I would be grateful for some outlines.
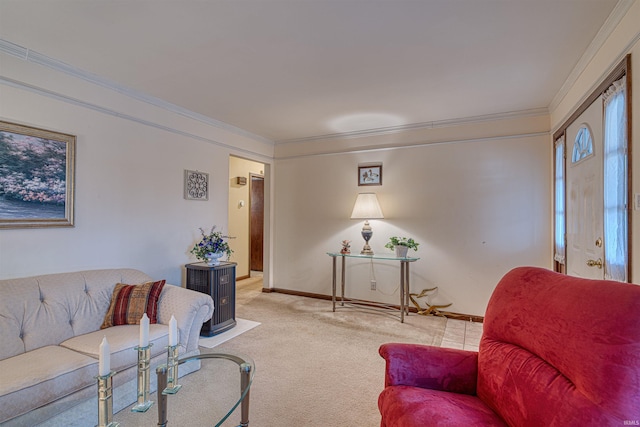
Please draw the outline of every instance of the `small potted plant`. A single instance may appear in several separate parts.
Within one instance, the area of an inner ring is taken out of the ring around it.
[[[230,239],[231,237],[223,235],[223,233],[219,231],[215,231],[215,224],[207,235],[201,227],[200,230],[202,237],[201,241],[192,248],[190,252],[194,254],[199,260],[206,261],[209,266],[219,265],[219,259],[225,254],[229,257],[234,252],[229,246],[225,239]]]
[[[396,257],[406,258],[409,249],[418,250],[419,243],[412,238],[400,237],[392,236],[394,237],[390,237],[389,242],[385,246],[385,247],[396,251]]]

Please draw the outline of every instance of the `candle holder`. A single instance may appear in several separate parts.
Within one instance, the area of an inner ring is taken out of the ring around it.
[[[173,346],[168,346],[167,369],[168,373],[167,384],[166,388],[162,392],[162,394],[176,394],[182,386],[182,385],[177,384],[178,376],[178,345]]]
[[[109,374],[96,377],[98,388],[98,423],[96,427],[118,427],[119,423],[112,421],[113,415],[112,379],[116,372],[110,372]]]
[[[134,348],[138,353],[137,387],[137,404],[131,408],[131,412],[145,412],[153,405],[153,401],[148,399],[150,392],[150,378],[149,374],[150,366],[150,348],[153,344],[151,343],[144,347],[137,346]]]

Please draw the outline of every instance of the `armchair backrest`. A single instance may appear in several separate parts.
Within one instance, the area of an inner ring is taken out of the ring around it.
[[[581,279],[534,267],[521,267],[508,272],[498,284],[488,304],[478,358],[478,396],[511,425],[536,426],[597,425],[622,425],[640,420],[640,286],[609,281]]]

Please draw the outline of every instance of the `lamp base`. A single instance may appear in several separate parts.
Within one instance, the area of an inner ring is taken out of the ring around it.
[[[364,240],[365,240],[365,244],[361,252],[362,255],[373,255],[374,253],[368,243],[372,236],[373,232],[368,220],[365,220],[365,223],[361,232],[361,234]]]
[[[371,245],[370,247],[368,242],[364,244],[364,246],[360,252],[360,255],[373,255],[373,250],[371,250]]]

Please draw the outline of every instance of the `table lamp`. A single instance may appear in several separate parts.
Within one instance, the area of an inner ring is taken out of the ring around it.
[[[383,219],[384,217],[375,193],[359,193],[356,200],[351,216],[351,219],[366,219],[361,234],[365,241],[365,245],[360,253],[364,255],[372,255],[374,254],[368,243],[372,236],[372,229],[368,221],[370,219]]]

